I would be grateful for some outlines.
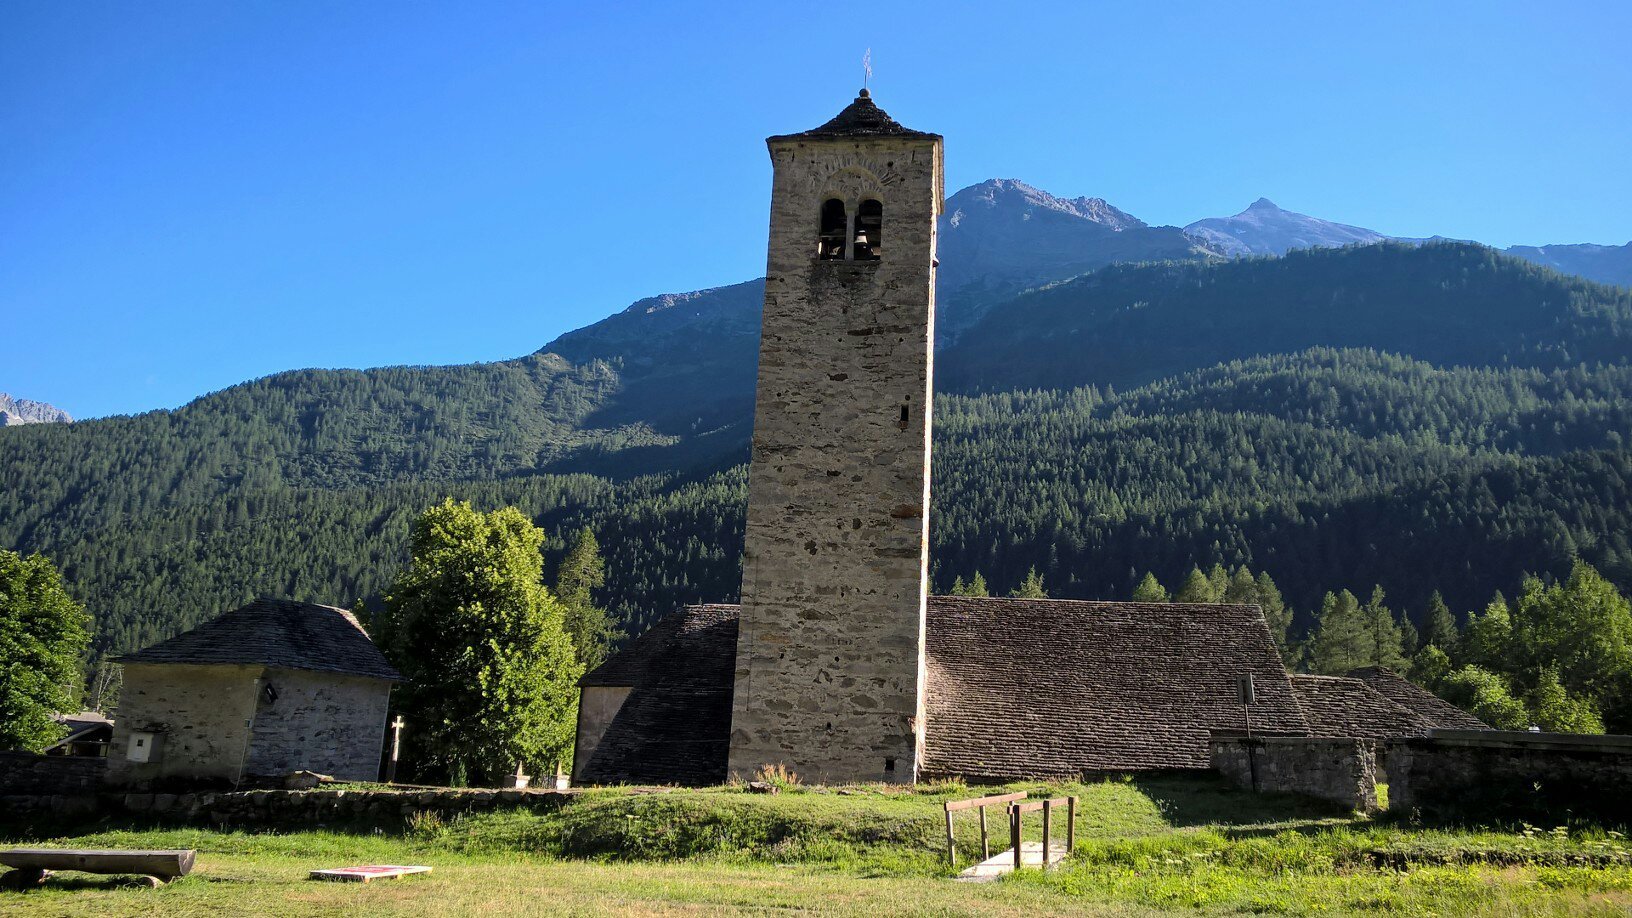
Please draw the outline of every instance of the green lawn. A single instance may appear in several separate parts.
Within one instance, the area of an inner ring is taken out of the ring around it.
[[[555,814],[492,813],[452,820],[419,817],[406,826],[317,828],[287,833],[223,831],[125,823],[90,825],[62,837],[22,826],[0,831],[4,843],[123,847],[194,847],[200,851],[195,874],[159,890],[134,889],[107,878],[66,873],[35,892],[0,892],[0,915],[303,915],[710,914],[805,910],[820,914],[895,915],[1128,915],[1186,913],[1610,914],[1632,911],[1632,848],[1619,834],[1594,827],[1551,827],[1495,831],[1427,829],[1361,819],[1294,798],[1246,795],[1205,779],[1160,778],[1053,787],[1015,785],[1032,792],[1077,793],[1081,802],[1077,854],[1067,866],[982,885],[954,883],[941,857],[942,800],[982,792],[960,788],[796,790],[770,797],[726,789],[631,795],[617,790],[586,794]],[[307,882],[309,869],[362,863],[421,863],[436,867],[432,875],[360,885]],[[960,846],[972,855],[978,836],[973,817],[960,820]]]

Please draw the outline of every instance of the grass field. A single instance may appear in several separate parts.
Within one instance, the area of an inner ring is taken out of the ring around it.
[[[272,833],[107,823],[76,828],[16,827],[0,830],[2,842],[107,847],[194,847],[200,852],[195,874],[159,890],[138,889],[108,878],[63,873],[39,890],[0,893],[0,915],[298,915],[725,914],[797,911],[841,915],[1128,915],[1190,913],[1360,913],[1450,915],[1626,914],[1632,910],[1632,847],[1617,833],[1594,827],[1521,827],[1506,831],[1429,829],[1362,819],[1294,798],[1246,795],[1205,779],[1162,778],[1053,787],[1015,785],[1031,792],[1076,793],[1081,801],[1078,846],[1070,864],[983,885],[952,882],[942,854],[942,800],[972,794],[964,788],[793,790],[772,797],[725,789],[633,795],[617,791],[588,793],[554,814],[490,813],[448,821],[426,816],[389,828],[352,826]],[[416,863],[435,867],[430,875],[361,885],[308,882],[309,869],[364,863]],[[960,847],[967,858],[979,844],[972,817],[959,824]]]

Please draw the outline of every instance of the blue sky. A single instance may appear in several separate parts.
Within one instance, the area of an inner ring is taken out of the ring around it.
[[[77,2],[0,4],[0,319],[7,331],[0,390],[53,403],[82,418],[176,406],[202,393],[287,368],[497,360],[525,353],[644,296],[732,283],[762,274],[769,173],[763,137],[818,125],[854,97],[864,49],[873,48],[875,99],[906,125],[946,135],[949,191],[991,177],[1018,178],[1061,195],[1097,195],[1154,224],[1233,214],[1263,195],[1290,209],[1403,235],[1441,234],[1501,244],[1632,240],[1632,5],[1624,3],[1095,3],[975,4],[319,2]]]

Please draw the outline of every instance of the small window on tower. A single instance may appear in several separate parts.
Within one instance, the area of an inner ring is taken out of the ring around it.
[[[854,260],[878,260],[882,253],[882,203],[876,200],[869,199],[862,202],[857,210]]]
[[[844,204],[840,199],[829,199],[822,204],[818,253],[820,260],[844,260],[846,256],[847,215]]]

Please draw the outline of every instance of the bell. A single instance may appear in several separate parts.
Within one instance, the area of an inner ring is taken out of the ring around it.
[[[867,244],[867,238],[864,231],[858,231],[855,241],[855,244],[859,245],[863,245]]]

